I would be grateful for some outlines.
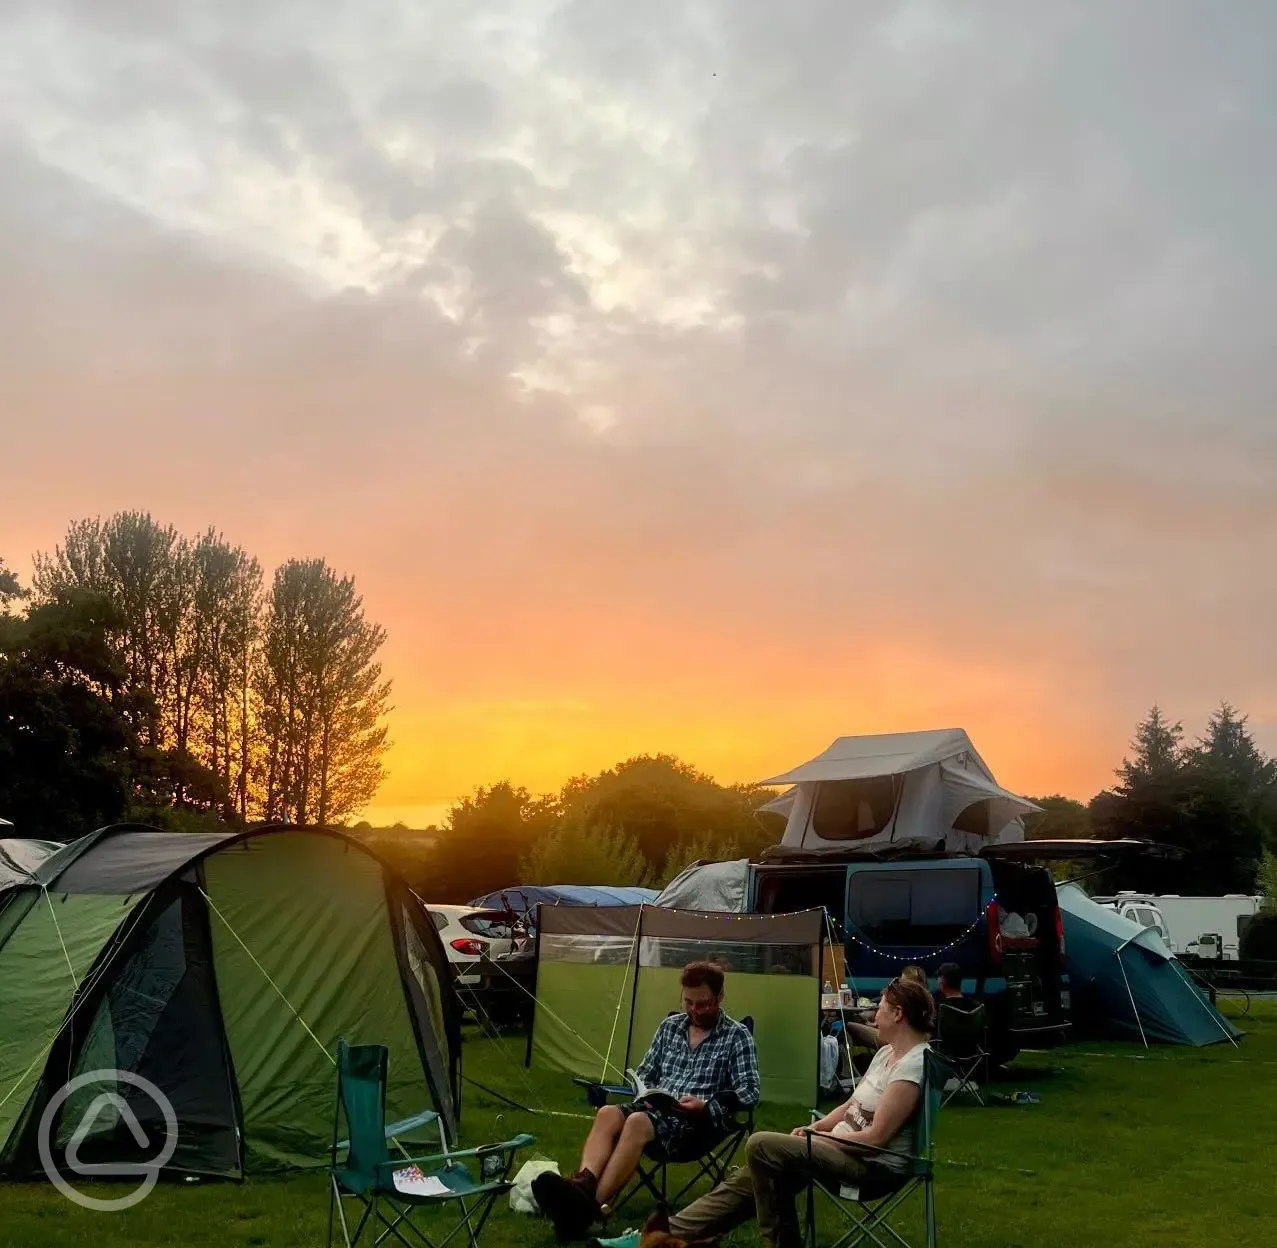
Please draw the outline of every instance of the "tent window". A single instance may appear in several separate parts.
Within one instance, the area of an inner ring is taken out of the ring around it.
[[[964,808],[953,821],[953,826],[956,831],[986,838],[992,834],[991,821],[992,799],[981,799]]]
[[[831,840],[856,840],[871,837],[885,830],[891,821],[896,806],[896,788],[892,776],[822,783],[818,789],[813,817],[813,829],[820,838]]]

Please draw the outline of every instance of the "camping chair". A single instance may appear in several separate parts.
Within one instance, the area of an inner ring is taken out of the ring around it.
[[[936,1248],[933,1147],[935,1123],[941,1105],[942,1091],[951,1073],[948,1063],[932,1050],[926,1051],[920,1101],[915,1121],[914,1152],[906,1156],[907,1166],[902,1173],[869,1163],[873,1170],[857,1183],[841,1183],[836,1190],[809,1167],[806,1214],[806,1248],[816,1248],[815,1201],[816,1188],[828,1196],[850,1227],[831,1247],[856,1246],[868,1239],[881,1248],[887,1248],[889,1241],[881,1237],[885,1234],[903,1248],[909,1248],[908,1242],[886,1220],[919,1185],[924,1189],[926,1248]],[[859,1144],[858,1148],[872,1154],[886,1151]],[[806,1131],[810,1164],[813,1132]]]
[[[388,1049],[381,1045],[350,1046],[340,1038],[337,1047],[337,1099],[330,1170],[329,1248],[333,1242],[334,1212],[339,1220],[346,1248],[354,1248],[372,1218],[385,1227],[376,1243],[392,1235],[408,1248],[443,1248],[463,1227],[473,1248],[497,1198],[512,1188],[509,1178],[517,1150],[536,1142],[524,1133],[502,1143],[417,1158],[392,1158],[389,1140],[405,1123],[385,1124]],[[437,1243],[410,1220],[416,1209],[438,1207],[454,1201],[460,1206],[461,1218]],[[364,1209],[351,1235],[342,1200],[357,1199]],[[396,1172],[404,1171],[415,1166],[415,1190],[396,1187]],[[338,1131],[344,1113],[349,1139],[338,1142]],[[464,1157],[478,1160],[478,1178],[463,1161]],[[345,1165],[338,1165],[338,1149],[345,1144]],[[404,1122],[417,1125],[430,1119],[427,1114]],[[404,1230],[412,1232],[414,1241],[405,1237]],[[448,1148],[441,1126],[442,1147]]]
[[[942,1002],[939,1006],[935,1046],[952,1068],[958,1085],[945,1093],[942,1104],[946,1104],[961,1092],[969,1092],[983,1108],[985,1103],[973,1075],[982,1074],[986,1083],[989,1055],[985,1046],[987,1022],[986,1008],[983,1003],[963,1006]]]
[[[670,1208],[681,1203],[685,1195],[704,1177],[708,1177],[711,1188],[722,1181],[731,1165],[738,1150],[754,1129],[754,1112],[752,1107],[730,1116],[721,1130],[711,1136],[692,1141],[687,1149],[668,1152],[654,1140],[643,1150],[634,1179],[610,1206],[610,1216],[618,1212],[645,1188],[661,1207]],[[596,1109],[608,1104],[611,1096],[634,1099],[636,1089],[624,1084],[604,1084],[578,1077],[573,1082],[586,1089],[586,1099]],[[669,1183],[668,1170],[671,1165],[689,1165],[695,1167],[693,1173],[672,1196],[668,1194]],[[753,1016],[746,1016],[740,1020],[752,1036],[754,1029]]]

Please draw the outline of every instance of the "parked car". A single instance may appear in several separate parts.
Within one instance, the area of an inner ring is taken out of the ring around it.
[[[476,988],[481,982],[479,967],[483,957],[495,957],[509,952],[513,946],[510,914],[504,911],[478,910],[470,906],[438,904],[427,904],[427,910],[440,936],[455,974],[457,985]]]

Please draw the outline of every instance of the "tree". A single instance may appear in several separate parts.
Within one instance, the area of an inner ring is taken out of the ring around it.
[[[194,617],[202,662],[194,691],[201,760],[218,777],[225,792],[227,811],[247,820],[257,747],[251,703],[252,676],[260,631],[262,571],[258,561],[210,530],[202,536],[192,552],[195,571]]]
[[[662,888],[688,867],[700,861],[722,861],[742,856],[735,840],[706,832],[676,842],[671,846],[656,881]]]
[[[464,797],[452,806],[437,839],[422,853],[416,871],[430,900],[465,902],[495,889],[519,884],[520,862],[536,843],[553,832],[558,823],[559,812],[557,798],[536,796],[503,780],[491,786],[478,788],[472,796]]]
[[[1183,731],[1181,722],[1171,723],[1165,719],[1159,707],[1155,704],[1137,729],[1131,744],[1134,757],[1125,759],[1117,771],[1120,781],[1116,789],[1117,793],[1128,794],[1151,783],[1164,782],[1177,774],[1183,761],[1181,742]]]
[[[547,885],[561,884],[643,886],[648,882],[650,867],[633,838],[621,830],[570,822],[566,822],[548,835],[535,842],[521,864],[519,876],[520,882]]]
[[[1092,799],[1090,815],[1100,837],[1144,839],[1175,848],[1180,856],[1171,860],[1148,856],[1134,859],[1115,872],[1115,886],[1199,896],[1248,890],[1254,881],[1263,844],[1263,827],[1256,808],[1239,786],[1232,771],[1206,752],[1179,748],[1180,725],[1167,723],[1156,706],[1138,729],[1133,744],[1135,758],[1125,760],[1118,773],[1122,783]]]
[[[754,819],[756,809],[773,795],[753,786],[724,787],[690,765],[668,754],[632,757],[592,778],[575,777],[564,786],[560,800],[565,815],[582,824],[622,830],[635,839],[654,876],[660,876],[675,845],[706,837],[729,852],[750,852],[771,841],[771,834]]]
[[[24,618],[0,617],[0,808],[27,836],[66,840],[118,819],[130,798],[136,739],[122,710],[123,667],[108,640],[120,622],[112,602],[100,595],[83,593],[31,608]]]
[[[0,557],[0,615],[7,615],[11,602],[25,597],[27,592],[22,589],[16,574],[6,567],[4,560]]]
[[[1256,883],[1257,890],[1265,897],[1264,906],[1265,911],[1277,913],[1277,855],[1269,851],[1265,850],[1262,855]]]
[[[263,628],[263,643],[254,681],[262,732],[266,741],[264,809],[266,819],[329,825],[368,805],[384,777],[382,758],[388,745],[385,717],[391,684],[383,679],[377,655],[385,639],[385,630],[367,621],[352,578],[339,576],[322,560],[291,560],[276,571]]]
[[[1251,817],[1261,825],[1265,841],[1271,845],[1277,845],[1277,764],[1259,749],[1247,727],[1248,717],[1240,714],[1225,700],[1212,715],[1205,733],[1188,756],[1194,765],[1228,785],[1246,805]]]
[[[1054,795],[1029,799],[1042,808],[1042,813],[1025,816],[1025,830],[1026,838],[1040,840],[1063,839],[1083,840],[1093,836],[1092,820],[1087,805],[1080,801],[1061,795]]]

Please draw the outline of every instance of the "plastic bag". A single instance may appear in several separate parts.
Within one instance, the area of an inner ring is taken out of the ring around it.
[[[511,1210],[518,1213],[539,1214],[540,1210],[531,1189],[532,1181],[540,1174],[547,1171],[559,1172],[559,1166],[557,1162],[544,1158],[535,1158],[524,1163],[515,1175],[509,1195],[509,1202]]]

